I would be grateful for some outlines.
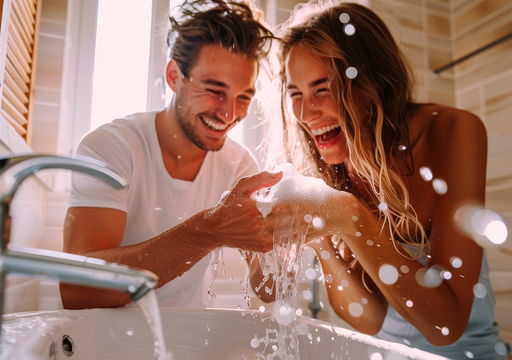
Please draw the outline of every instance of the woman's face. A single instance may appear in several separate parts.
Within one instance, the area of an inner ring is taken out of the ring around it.
[[[294,115],[312,137],[324,161],[328,164],[339,164],[348,160],[348,150],[345,137],[338,122],[337,111],[331,99],[331,95],[327,83],[330,67],[328,63],[311,55],[308,51],[299,45],[294,45],[286,58],[285,69],[287,82],[286,87],[287,93],[292,102]]]

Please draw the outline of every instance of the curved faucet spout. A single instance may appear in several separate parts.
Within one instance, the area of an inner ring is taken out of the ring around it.
[[[0,160],[0,203],[9,203],[18,187],[24,179],[42,169],[57,168],[83,172],[97,177],[105,181],[112,186],[116,188],[124,188],[128,183],[119,175],[97,160],[84,157],[68,157],[48,155],[29,155],[27,156],[21,156],[6,158]]]
[[[1,328],[1,317],[3,309],[3,293],[6,274],[10,272],[38,278],[57,280],[74,284],[85,285],[124,291],[131,294],[132,301],[137,301],[158,284],[158,277],[151,272],[111,263],[98,259],[84,257],[76,255],[39,249],[8,247],[10,224],[9,207],[13,197],[21,182],[29,176],[42,169],[57,168],[83,172],[100,178],[115,188],[122,188],[126,186],[127,182],[104,164],[96,160],[83,157],[77,158],[48,155],[29,155],[0,159],[0,330]]]

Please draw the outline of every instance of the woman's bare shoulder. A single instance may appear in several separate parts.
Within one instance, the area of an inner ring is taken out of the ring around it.
[[[472,134],[486,137],[486,129],[484,124],[480,118],[475,114],[465,110],[443,105],[431,104],[419,104],[416,111],[416,116],[426,120],[430,120],[427,125],[430,134],[434,135],[438,134],[457,135],[468,135]]]
[[[484,122],[476,115],[468,111],[444,105],[430,104],[419,104],[416,108],[414,114],[410,117],[421,124],[421,133],[425,136],[436,138],[440,140],[444,138],[448,139],[451,136],[469,136],[470,138],[483,140],[487,138],[487,133]]]

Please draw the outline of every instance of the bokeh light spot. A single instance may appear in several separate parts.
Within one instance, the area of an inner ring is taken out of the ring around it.
[[[474,296],[480,299],[484,298],[487,294],[487,290],[485,286],[483,284],[479,283],[477,283],[473,288],[473,290]]]
[[[348,310],[350,314],[354,317],[360,317],[363,313],[363,308],[361,304],[355,302],[348,304]]]
[[[430,181],[433,179],[433,175],[430,169],[431,168],[425,167],[421,167],[419,172],[422,179],[426,181]]]
[[[394,266],[387,264],[385,264],[380,267],[379,272],[379,277],[381,281],[388,285],[393,284],[398,280],[399,275],[397,270]]]
[[[312,219],[312,221],[313,227],[319,230],[324,229],[322,228],[326,225],[325,224],[324,220],[318,217],[316,217]]]
[[[344,23],[345,24],[349,22],[350,21],[350,17],[349,14],[345,13],[342,13],[339,17],[340,22]]]
[[[312,280],[316,278],[316,270],[312,268],[308,268],[305,272],[306,277],[310,280]]]
[[[507,354],[507,350],[506,346],[502,343],[496,343],[494,346],[495,351],[500,355],[502,356],[506,356]]]
[[[447,185],[445,181],[441,179],[434,179],[432,183],[432,185],[434,189],[435,192],[441,195],[442,195],[446,194],[447,190]]]
[[[356,30],[354,26],[350,24],[346,24],[344,28],[344,31],[346,35],[351,36],[355,34]]]
[[[385,211],[389,208],[388,207],[386,203],[380,203],[378,206],[379,210],[384,211]]]
[[[462,265],[462,261],[461,259],[456,257],[452,257],[451,259],[450,257],[450,262],[453,268],[460,268]]]
[[[357,77],[358,73],[357,69],[354,67],[348,67],[345,72],[346,75],[349,79],[353,79]],[[351,26],[350,24],[349,26]]]

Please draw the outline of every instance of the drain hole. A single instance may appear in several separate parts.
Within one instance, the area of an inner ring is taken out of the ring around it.
[[[67,335],[64,335],[62,339],[62,349],[65,356],[71,357],[74,353],[75,349],[73,340]]]

